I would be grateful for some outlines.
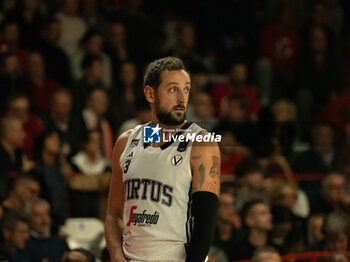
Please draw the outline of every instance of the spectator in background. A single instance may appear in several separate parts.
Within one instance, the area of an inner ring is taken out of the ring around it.
[[[247,65],[242,62],[235,62],[231,67],[228,76],[228,83],[222,83],[214,84],[212,88],[211,93],[213,101],[216,111],[216,116],[221,118],[227,116],[229,113],[229,97],[235,95],[242,95],[246,98],[247,102],[247,110],[248,116],[251,120],[256,121],[260,108],[260,103],[259,99],[252,86],[247,82],[248,78]]]
[[[293,169],[295,173],[307,173],[326,174],[332,171],[341,171],[343,167],[343,158],[341,152],[339,152],[339,148],[335,146],[335,135],[332,127],[329,124],[323,123],[313,125],[311,140],[311,148],[306,152],[297,157],[293,165]]]
[[[240,260],[249,259],[256,248],[270,244],[268,234],[273,228],[272,217],[269,207],[265,203],[260,200],[253,200],[247,202],[242,208],[240,213],[246,234],[236,245],[232,247],[232,255],[231,260]]]
[[[27,219],[21,214],[15,212],[11,212],[4,215],[1,225],[1,232],[3,237],[0,241],[0,260],[3,261],[28,262],[31,262],[25,255],[24,250],[26,242],[29,237],[29,227]]]
[[[60,2],[60,9],[56,16],[60,22],[62,27],[61,36],[59,42],[61,47],[66,53],[68,57],[72,57],[78,52],[79,48],[79,42],[82,37],[86,31],[86,25],[83,19],[78,16],[79,2],[78,0],[64,0]]]
[[[89,95],[86,101],[86,106],[82,112],[82,126],[81,130],[84,133],[95,130],[99,130],[101,137],[102,154],[106,159],[111,160],[114,140],[113,136],[113,132],[109,122],[105,116],[107,112],[109,105],[109,100],[106,91],[102,89],[97,88],[92,90]]]
[[[116,87],[110,90],[111,101],[116,101],[113,103],[111,103],[111,111],[113,116],[113,120],[119,125],[123,122],[131,118],[135,117],[135,106],[138,100],[140,100],[139,94],[142,93],[139,86],[138,72],[136,66],[133,62],[127,61],[122,63],[120,67],[119,78]]]
[[[133,57],[129,50],[128,46],[126,42],[127,34],[125,26],[121,22],[113,21],[108,24],[106,39],[105,47],[105,51],[109,56],[111,60],[112,64],[112,69],[114,80],[113,78],[113,83],[118,83],[121,70],[121,67],[124,62],[129,61]]]
[[[252,262],[280,262],[282,261],[279,253],[277,249],[271,246],[264,246],[256,249],[251,259]]]
[[[26,172],[32,169],[34,163],[27,158],[20,149],[23,143],[25,137],[25,133],[23,129],[23,125],[22,121],[16,118],[9,117],[2,119],[0,129],[0,171],[0,199],[4,198],[12,181],[22,172]]]
[[[259,200],[267,202],[267,196],[264,191],[264,176],[262,172],[262,168],[254,158],[248,157],[240,162],[236,167],[235,171],[235,175],[239,186],[237,190],[236,197],[236,205],[238,210],[240,210],[246,202],[254,200]]]
[[[104,88],[103,81],[104,70],[102,58],[99,56],[92,55],[88,55],[83,58],[81,66],[83,70],[83,74],[82,78],[77,81],[73,87],[72,92],[73,93],[74,107],[73,109],[75,113],[81,113],[81,111],[84,107],[89,94],[93,89],[98,88]]]
[[[337,212],[332,212],[327,215],[324,222],[323,229],[324,236],[324,240],[320,241],[313,245],[309,246],[306,250],[308,252],[324,251],[333,252],[345,252],[349,250],[349,218],[347,213]]]
[[[192,23],[184,22],[179,24],[176,30],[176,42],[174,47],[169,51],[168,55],[178,57],[183,61],[186,67],[190,70],[196,65],[201,62],[199,55],[196,52],[195,45],[196,47],[196,31],[195,27]]]
[[[222,136],[221,142],[219,144],[221,155],[221,179],[224,180],[226,179],[231,180],[235,180],[235,170],[239,162],[245,157],[249,156],[250,152],[248,148],[238,143],[235,138],[231,131],[227,129],[217,129],[214,131]]]
[[[228,100],[228,115],[223,119],[219,123],[218,128],[229,128],[235,137],[238,142],[247,147],[251,149],[254,149],[257,143],[257,127],[255,123],[250,120],[248,110],[248,102],[246,98],[243,94],[235,94],[230,96]]]
[[[30,237],[26,244],[25,254],[27,258],[31,261],[41,261],[46,260],[54,262],[61,262],[64,252],[68,251],[69,249],[65,239],[51,234],[51,226],[50,207],[49,203],[42,199],[37,199],[29,204],[26,208],[26,213],[28,217],[30,228]]]
[[[192,100],[190,106],[189,113],[191,113],[187,116],[187,120],[198,124],[208,131],[213,131],[216,126],[217,126],[218,122],[214,115],[214,107],[211,99],[210,94],[204,91],[200,91],[194,94],[193,93]]]
[[[307,241],[308,245],[313,245],[320,241],[324,240],[324,235],[322,231],[323,226],[325,218],[325,215],[321,214],[316,214],[309,217],[307,225]]]
[[[18,58],[15,54],[7,52],[0,54],[0,85],[2,88],[2,94],[0,100],[0,113],[4,113],[7,98],[16,93],[22,93],[28,95],[30,94],[30,90],[28,85],[24,78],[20,74],[19,69]]]
[[[71,58],[72,68],[72,72],[75,79],[80,79],[83,75],[82,69],[81,65],[84,58],[89,55],[98,56],[100,57],[103,65],[103,86],[108,89],[112,86],[112,68],[111,61],[108,55],[103,52],[103,41],[102,34],[96,31],[90,30],[85,33],[81,39],[79,44],[80,48]]]
[[[297,32],[290,26],[291,20],[292,10],[289,2],[281,2],[277,9],[276,7],[274,21],[267,23],[264,27],[261,33],[260,40],[261,59],[257,62],[257,86],[263,102],[263,104],[268,104],[269,102],[282,97],[286,98],[290,98],[293,93],[292,84],[295,69],[296,61],[299,51],[299,38]]]
[[[7,17],[17,21],[18,26],[21,37],[20,41],[22,46],[27,49],[31,49],[35,47],[38,41],[41,27],[46,15],[45,8],[44,4],[42,0],[23,0],[21,1],[17,1],[16,6],[8,13]]]
[[[44,130],[44,126],[42,121],[37,116],[30,112],[30,104],[29,99],[24,95],[18,94],[10,97],[8,101],[6,113],[6,117],[13,117],[19,119],[22,123],[25,134],[23,143],[21,146],[22,151],[29,157],[33,159],[34,155],[35,145],[35,141],[38,136],[41,135]]]
[[[72,190],[71,194],[72,198],[71,200],[72,204],[72,217],[99,217],[99,210],[100,206],[99,201],[99,192],[108,188],[110,174],[111,168],[108,160],[101,155],[101,141],[102,139],[100,131],[94,131],[88,131],[82,142],[82,149],[77,154],[72,157],[71,161],[73,166],[73,170],[79,174],[70,178],[70,186]],[[103,185],[99,182],[105,177],[108,181]]]
[[[49,113],[43,117],[43,121],[45,125],[47,131],[55,130],[59,135],[60,139],[62,143],[62,155],[65,157],[69,157],[77,151],[79,142],[80,132],[79,118],[71,113],[72,103],[72,97],[70,92],[66,89],[61,88],[55,91],[52,97],[50,108],[51,109]]]
[[[229,261],[232,261],[232,248],[237,244],[238,240],[237,235],[238,237],[239,233],[233,224],[234,217],[236,212],[235,207],[235,200],[234,195],[230,192],[221,190],[221,192],[219,200],[219,204],[217,214],[217,224],[214,238],[213,243],[214,246],[219,248],[224,251],[225,254]]]
[[[92,29],[97,31],[101,33],[104,33],[106,25],[106,20],[102,14],[99,10],[99,1],[93,0],[84,0],[80,2],[81,6],[80,11],[82,16],[86,23],[88,30]]]
[[[64,86],[68,87],[71,82],[70,63],[66,54],[59,45],[59,41],[61,37],[61,22],[56,18],[48,18],[42,26],[41,32],[41,36],[39,44],[35,48],[43,55],[45,62],[45,70],[48,77],[53,79],[57,82]]]
[[[4,213],[11,212],[23,212],[26,205],[30,202],[38,198],[40,191],[40,185],[37,180],[33,177],[28,175],[22,175],[16,179],[10,189],[9,193],[6,199],[2,202],[2,206],[4,210]]]
[[[20,45],[20,34],[17,22],[14,20],[9,19],[5,19],[5,20],[1,22],[0,29],[0,50],[3,52],[9,52],[13,54],[17,57],[17,62],[18,64],[16,68],[18,73],[23,76],[25,74],[26,52]]]
[[[27,76],[33,100],[33,105],[36,113],[46,113],[49,111],[52,95],[60,86],[56,81],[46,76],[45,64],[43,56],[38,52],[30,52],[27,57],[27,72],[28,72]]]
[[[48,201],[51,207],[50,210],[50,214],[52,218],[52,228],[54,233],[58,230],[59,226],[63,225],[68,214],[68,203],[69,199],[68,190],[68,182],[65,177],[63,172],[67,170],[65,160],[61,153],[62,148],[62,144],[60,140],[59,135],[56,131],[49,131],[37,139],[36,144],[36,164],[33,171],[37,176],[41,186],[41,197]]]
[[[345,176],[341,173],[336,173],[334,172],[327,175],[322,181],[321,193],[321,197],[318,201],[314,201],[313,205],[311,205],[311,210],[312,214],[324,214],[326,215],[334,211],[342,210],[346,211],[350,206],[349,197],[346,193],[345,182]]]

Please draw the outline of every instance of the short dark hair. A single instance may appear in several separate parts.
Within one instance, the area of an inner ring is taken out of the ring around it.
[[[167,71],[185,70],[188,73],[181,59],[174,57],[164,57],[166,58],[159,59],[152,62],[148,65],[144,78],[144,79],[143,87],[150,86],[155,89],[157,89],[161,82],[161,76],[162,72]]]
[[[1,229],[5,229],[12,232],[13,231],[14,231],[18,223],[18,222],[22,222],[28,224],[28,220],[24,214],[16,211],[8,210],[10,211],[5,212],[5,213],[1,221]]]
[[[249,228],[245,222],[245,221],[253,207],[258,204],[262,204],[267,205],[263,200],[259,199],[254,199],[256,200],[252,200],[245,203],[241,209],[240,214],[242,223],[245,228]]]
[[[102,58],[100,56],[96,55],[93,55],[89,54],[91,55],[86,55],[83,59],[81,63],[81,66],[83,70],[84,70],[91,67],[92,66],[94,62],[98,61],[102,62]]]
[[[246,157],[248,158],[243,159],[237,166],[235,170],[235,174],[237,178],[241,178],[248,174],[249,174],[257,172],[262,172],[262,168],[261,167],[255,158],[251,157]]]

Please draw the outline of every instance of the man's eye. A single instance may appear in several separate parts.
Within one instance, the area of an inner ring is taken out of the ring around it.
[[[176,90],[176,88],[174,87],[172,88],[170,88],[170,92],[175,92]]]

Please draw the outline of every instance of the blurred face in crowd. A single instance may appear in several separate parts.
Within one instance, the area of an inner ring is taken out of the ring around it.
[[[254,172],[246,174],[241,178],[241,182],[243,186],[245,186],[254,191],[259,191],[263,190],[264,184],[264,177],[261,171],[255,171]]]
[[[21,180],[17,182],[14,189],[16,194],[22,202],[24,204],[29,201],[32,201],[38,198],[40,191],[40,186],[38,182],[34,180]]]
[[[235,213],[235,200],[233,195],[229,193],[222,193],[220,196],[219,202],[218,213],[218,222],[227,223],[232,223],[232,219]]]
[[[260,262],[281,262],[281,258],[279,254],[271,251],[272,252],[263,251],[265,252],[260,252],[257,257],[257,261]]]
[[[79,3],[78,0],[62,0],[64,1],[62,11],[67,15],[76,15],[77,12],[79,7]]]
[[[44,150],[53,154],[58,154],[61,150],[61,142],[58,133],[51,133],[50,135],[45,138],[44,145]]]
[[[61,25],[59,21],[53,21],[43,30],[42,34],[43,38],[53,44],[57,44],[59,42],[61,34]]]
[[[219,143],[220,149],[222,155],[228,155],[234,152],[235,151],[234,146],[237,146],[237,142],[233,134],[229,131],[224,131],[226,132],[221,132],[222,138],[221,142]]]
[[[345,179],[343,175],[334,173],[333,174],[329,174],[325,179],[326,179],[326,181],[323,188],[323,194],[326,200],[330,203],[336,205],[341,204],[346,194],[345,189]]]
[[[91,78],[97,81],[101,81],[103,80],[104,72],[103,62],[98,60],[95,60],[92,64],[90,68],[88,68],[85,70],[85,74],[86,76]]]
[[[13,55],[11,55],[6,58],[4,62],[4,73],[11,74],[18,74],[19,70],[19,64],[17,56]]]
[[[324,24],[325,18],[325,9],[323,4],[319,3],[318,3],[314,5],[311,16],[312,21],[314,25],[321,26]]]
[[[253,228],[260,231],[268,231],[272,230],[273,227],[272,218],[269,207],[265,204],[261,203],[258,203],[252,207],[247,217],[246,218],[246,224],[251,228]]]
[[[33,77],[44,77],[45,73],[45,67],[44,60],[41,54],[37,52],[33,52],[29,54],[28,59],[28,70],[29,74]]]
[[[85,46],[85,49],[87,53],[97,55],[101,54],[103,45],[103,40],[101,35],[94,35],[88,40]]]
[[[94,90],[92,94],[90,96],[88,103],[88,107],[94,111],[98,116],[102,116],[103,115],[107,112],[108,106],[108,98],[106,92],[98,89],[99,90]]]
[[[274,104],[273,109],[274,118],[277,123],[283,123],[293,121],[295,117],[295,114],[294,105],[289,102],[285,100],[280,100]]]
[[[4,27],[2,34],[2,38],[6,44],[7,44],[11,47],[12,47],[18,44],[19,38],[20,37],[18,28],[17,24],[9,24]]]
[[[127,86],[131,85],[131,86],[135,84],[137,79],[137,71],[136,67],[133,63],[127,62],[129,63],[124,63],[121,68],[121,81]]]
[[[23,0],[23,2],[25,9],[30,11],[34,11],[38,8],[40,1],[41,0]]]
[[[52,103],[51,107],[52,109],[52,113],[58,118],[66,118],[70,113],[72,104],[72,100],[71,95],[67,92],[62,92],[64,91],[55,93],[52,99]]]
[[[15,117],[22,121],[24,124],[28,120],[29,114],[29,100],[25,97],[19,97],[11,102],[8,111],[8,115],[11,116]]]
[[[23,250],[25,247],[26,242],[29,238],[29,227],[27,223],[20,221],[18,221],[14,229],[12,230],[5,229],[3,230],[3,234],[5,242],[5,245],[17,251],[19,250]]]
[[[309,226],[309,233],[314,237],[312,238],[316,241],[320,241],[323,240],[324,236],[322,230],[323,225],[324,221],[324,217],[322,216],[314,216],[310,218],[308,228]]]
[[[48,237],[50,234],[51,220],[49,212],[49,206],[44,203],[37,203],[32,205],[29,216],[30,224],[31,229],[37,233],[42,237]]]
[[[346,252],[348,249],[348,237],[345,232],[341,232],[333,236],[329,236],[325,238],[327,249],[329,251]]]
[[[237,64],[233,66],[231,70],[230,77],[232,83],[237,85],[245,83],[247,79],[247,68],[245,64]]]
[[[125,43],[126,36],[125,31],[125,29],[123,25],[119,23],[114,23],[110,25],[108,29],[108,33],[107,37],[108,41],[111,45],[112,46],[117,47],[120,45]]]
[[[202,92],[194,95],[193,100],[193,109],[196,115],[199,120],[206,120],[212,118],[214,114],[214,107],[212,103],[210,95],[206,93]]]
[[[315,28],[311,31],[310,38],[310,45],[312,50],[316,53],[320,53],[322,54],[326,52],[327,46],[327,40],[325,31],[321,28]]]
[[[282,186],[279,197],[276,202],[275,204],[280,206],[284,206],[289,208],[291,211],[295,205],[295,203],[297,199],[297,193],[296,188],[295,188],[292,186],[287,184],[283,186]]]
[[[7,127],[5,128],[4,137],[5,140],[16,148],[20,148],[22,145],[25,137],[25,133],[23,127],[23,122],[20,120],[16,118],[11,118],[13,119],[9,120]]]
[[[331,127],[327,126],[317,126],[313,131],[313,141],[316,147],[324,148],[328,148],[333,146],[333,132]]]
[[[246,107],[241,105],[240,101],[239,101],[236,99],[231,99],[229,102],[228,112],[228,116],[229,120],[234,122],[238,122],[246,120],[247,115],[247,111]]]
[[[178,35],[178,44],[182,47],[189,49],[191,49],[194,47],[196,39],[195,38],[195,30],[193,26],[191,25],[184,25],[181,29]]]
[[[93,131],[95,132],[91,132],[89,136],[89,139],[85,146],[85,150],[87,154],[98,155],[100,154],[101,150],[101,134],[97,131]]]

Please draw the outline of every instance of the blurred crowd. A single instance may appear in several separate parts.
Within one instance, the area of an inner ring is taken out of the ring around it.
[[[129,0],[1,0],[0,5],[0,216],[1,223],[0,261],[77,261],[93,261],[95,253],[85,249],[75,249],[70,253],[62,227],[69,218],[104,218],[111,170],[111,156],[114,141],[123,131],[150,120],[150,110],[142,91],[142,77],[149,62],[165,56],[176,56],[183,60],[191,75],[192,83],[187,119],[223,136],[220,145],[222,157],[222,185],[216,233],[211,252],[211,261],[232,261],[254,257],[257,262],[260,251],[285,254],[309,251],[350,251],[350,245],[350,123],[350,0],[195,0],[191,1]],[[102,259],[108,261],[108,252],[104,250]]]

